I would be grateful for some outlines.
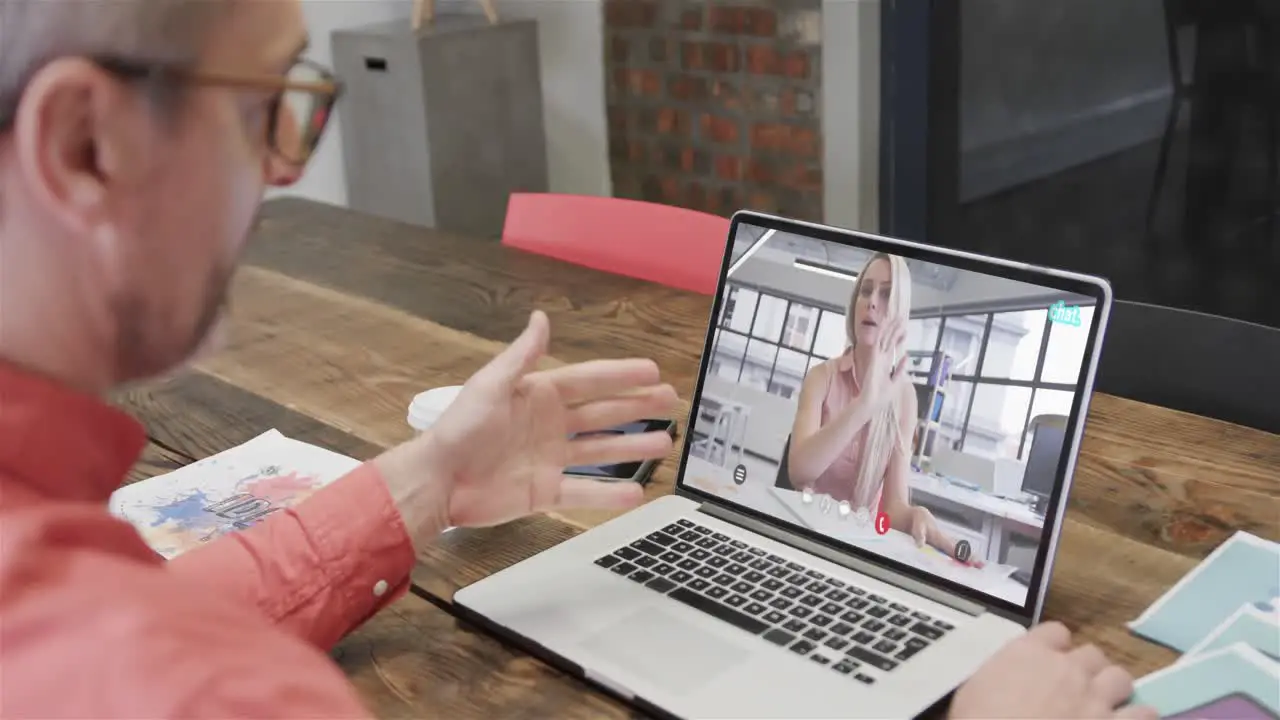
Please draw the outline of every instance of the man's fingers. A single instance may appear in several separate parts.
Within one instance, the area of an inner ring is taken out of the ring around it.
[[[561,482],[559,496],[555,503],[555,509],[627,509],[638,505],[643,499],[643,489],[639,484],[630,482],[612,482],[576,477],[564,477]]]
[[[1159,713],[1153,708],[1149,706],[1133,705],[1128,705],[1117,710],[1113,716],[1117,720],[1159,720]]]
[[[591,436],[573,439],[569,442],[568,465],[575,466],[608,464],[665,458],[671,451],[674,442],[669,434],[659,431],[645,433]]]
[[[1106,707],[1111,708],[1118,706],[1133,694],[1133,680],[1129,673],[1119,666],[1113,665],[1107,665],[1096,674],[1091,681],[1091,688],[1096,698],[1106,703]]]
[[[1048,621],[1040,624],[1030,629],[1026,637],[1052,649],[1063,651],[1069,647],[1071,639],[1071,634],[1064,624],[1057,621]]]
[[[895,379],[900,377],[908,360],[908,357],[904,355],[897,363],[893,370],[891,377],[895,378]]]
[[[548,380],[555,386],[563,402],[568,405],[575,405],[620,394],[638,388],[656,385],[660,380],[660,372],[655,362],[643,359],[624,359],[620,360],[600,360],[574,364],[540,372],[539,376]]]
[[[549,320],[543,311],[534,311],[524,331],[501,353],[477,373],[474,377],[507,385],[512,384],[534,369],[539,359],[545,354],[549,338]]]
[[[668,417],[673,411],[678,402],[678,396],[672,386],[664,384],[644,388],[629,394],[582,404],[570,410],[567,419],[567,429],[571,434],[606,429],[637,420]]]
[[[1095,676],[1108,666],[1109,662],[1103,652],[1093,644],[1087,644],[1075,648],[1068,653],[1068,659],[1079,667],[1083,668],[1090,677]]]

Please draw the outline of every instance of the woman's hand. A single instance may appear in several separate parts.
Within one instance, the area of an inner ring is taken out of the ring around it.
[[[907,357],[904,351],[906,339],[906,320],[898,319],[884,326],[865,372],[865,376],[862,383],[861,398],[869,409],[877,410],[894,399],[900,385],[906,377],[905,368]]]
[[[931,545],[956,560],[956,550],[957,542],[949,537],[943,532],[930,511],[921,506],[912,506],[910,510],[910,526],[909,531],[918,547],[922,548],[927,544]],[[972,556],[963,563],[978,568],[984,567],[984,562],[977,558]]]

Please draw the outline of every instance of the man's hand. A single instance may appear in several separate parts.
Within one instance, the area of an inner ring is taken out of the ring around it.
[[[533,513],[566,508],[630,508],[643,500],[639,484],[566,477],[563,470],[568,466],[608,464],[666,457],[673,441],[666,432],[569,438],[574,433],[589,433],[639,419],[669,416],[679,401],[672,386],[660,383],[657,365],[648,360],[614,360],[589,362],[533,373],[548,344],[549,324],[544,313],[535,312],[522,336],[468,380],[461,392],[428,432],[376,459],[416,545],[427,542],[446,527],[495,525]]]
[[[953,719],[989,720],[997,718],[1051,720],[1075,720],[1113,718],[1156,720],[1158,716],[1151,708],[1124,704],[1132,694],[1132,678],[1125,670],[1111,663],[1096,646],[1086,645],[1071,649],[1071,634],[1061,623],[1049,622],[1038,626],[994,655],[955,695],[949,715]]]

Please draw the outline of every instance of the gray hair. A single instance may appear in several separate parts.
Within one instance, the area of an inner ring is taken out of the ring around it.
[[[30,79],[43,65],[59,57],[117,57],[136,61],[181,64],[193,63],[199,59],[221,15],[227,11],[233,0],[0,0],[0,126],[11,118]]]

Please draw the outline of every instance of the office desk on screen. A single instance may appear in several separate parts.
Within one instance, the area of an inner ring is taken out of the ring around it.
[[[739,486],[732,481],[732,471],[696,457],[689,457],[685,465],[683,476],[691,486],[774,517],[806,527],[852,545],[908,565],[924,569],[946,579],[1021,605],[1025,600],[1028,588],[1009,577],[1015,568],[991,564],[982,569],[962,565],[931,548],[920,549],[908,534],[892,529],[884,536],[877,535],[872,528],[860,528],[850,520],[841,519],[834,514],[824,514],[812,505],[806,507],[799,501],[800,492],[777,488],[768,483],[750,480]]]
[[[1010,535],[1017,534],[1038,542],[1043,532],[1044,518],[1038,515],[1028,506],[1013,500],[1001,498],[979,490],[972,490],[925,473],[913,472],[910,478],[912,502],[926,507],[949,506],[955,512],[972,517],[979,528],[981,544],[980,552],[987,562],[999,562]]]

